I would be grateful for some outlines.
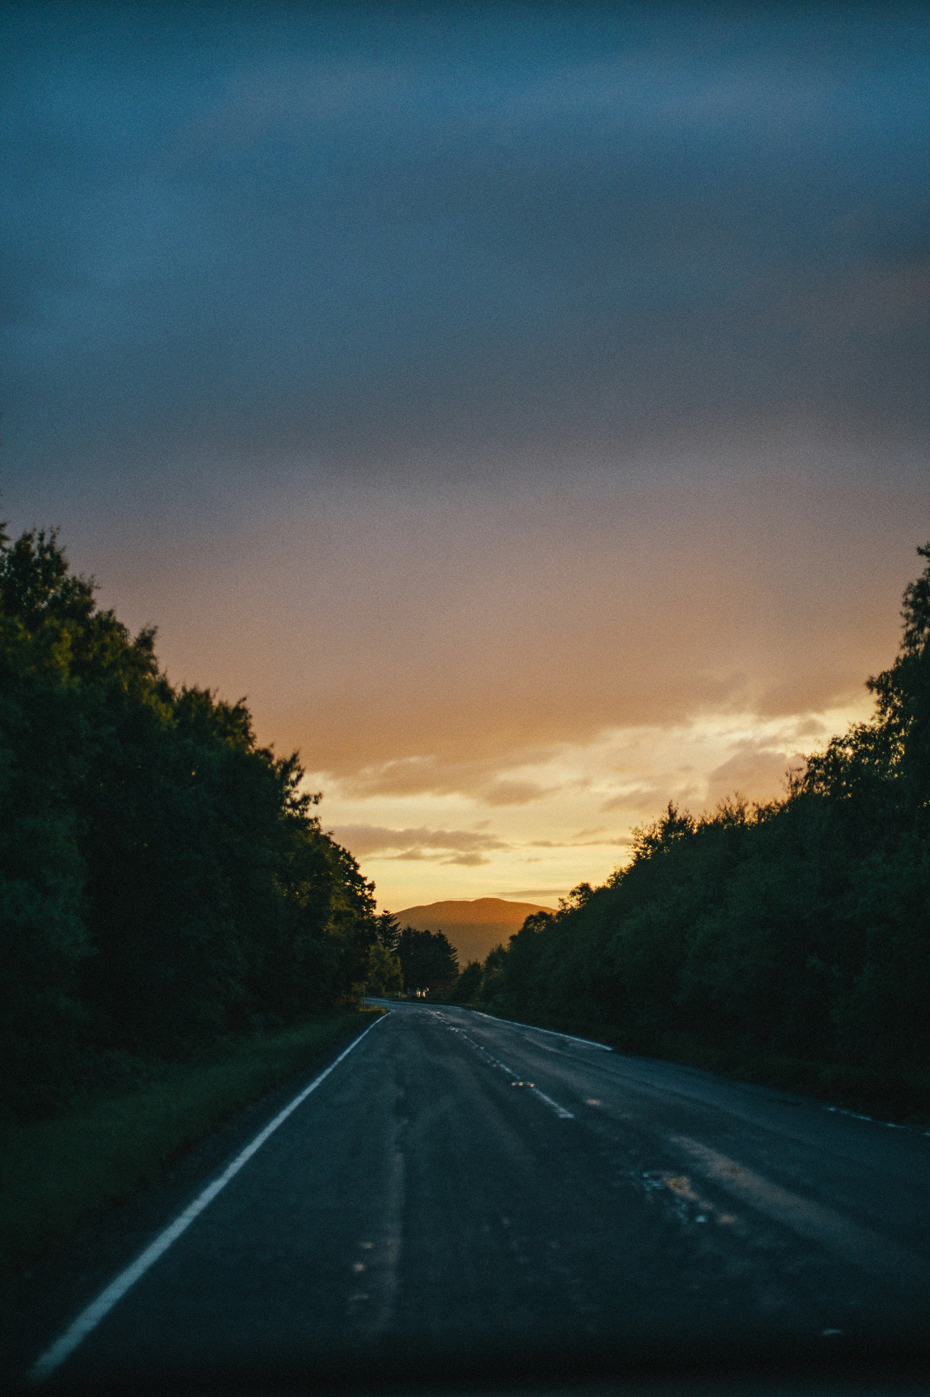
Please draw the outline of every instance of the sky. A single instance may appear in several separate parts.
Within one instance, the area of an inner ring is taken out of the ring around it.
[[[923,5],[557,4],[30,4],[0,14],[2,511],[13,529],[58,526],[72,562],[131,629],[154,623],[168,677],[249,701],[260,741],[301,753],[324,825],[356,855],[383,908],[493,895],[553,905],[581,880],[599,883],[628,858],[633,830],[657,819],[671,799],[696,814],[735,793],[762,802],[782,794],[785,770],[872,708],[863,681],[894,659],[902,592],[930,530],[930,13]]]

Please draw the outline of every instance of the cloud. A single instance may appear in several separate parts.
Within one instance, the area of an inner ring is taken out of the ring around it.
[[[431,796],[467,797],[477,812],[541,808],[579,779],[578,759],[611,732],[625,731],[631,757],[624,791],[614,759],[605,784],[590,765],[580,774],[601,792],[605,812],[629,811],[636,819],[667,798],[666,777],[632,750],[637,730],[647,739],[710,714],[747,713],[805,724],[809,742],[825,709],[866,699],[863,680],[892,661],[897,643],[900,589],[913,571],[913,532],[926,500],[925,472],[840,473],[831,452],[809,448],[807,475],[786,447],[760,452],[752,469],[656,461],[649,467],[579,468],[569,486],[504,481],[495,487],[448,486],[429,497],[407,489],[389,492],[324,481],[306,493],[293,482],[286,519],[258,493],[248,496],[252,525],[220,523],[159,544],[137,543],[105,559],[85,545],[75,559],[106,579],[102,596],[132,628],[159,621],[159,652],[172,677],[248,696],[261,735],[282,750],[299,748],[315,786],[339,800]]]
[[[603,813],[610,813],[616,811],[635,813],[654,808],[657,802],[661,800],[665,792],[658,786],[641,786],[625,789],[603,802],[598,809]]]
[[[743,740],[727,760],[710,772],[707,778],[707,802],[710,807],[728,797],[739,795],[750,801],[757,800],[764,802],[771,799],[774,794],[784,793],[787,771],[803,766],[803,758],[758,740]]]
[[[491,807],[520,806],[544,799],[553,789],[532,780],[505,777],[500,774],[500,760],[491,756],[479,759],[444,760],[435,752],[374,763],[349,772],[338,772],[344,791],[358,797],[428,793],[437,795],[466,792],[476,800]],[[531,747],[523,744],[508,753],[510,768],[546,759],[550,749],[541,746]],[[481,743],[473,723],[470,730],[476,746]]]
[[[557,849],[601,847],[626,847],[630,845],[631,841],[627,835],[603,835],[597,838],[585,839],[568,839],[560,841],[547,839],[531,841],[529,847]]]
[[[864,678],[894,656],[899,592],[911,566],[910,549],[899,542],[926,488],[920,477],[894,491],[840,478],[810,449],[810,474],[788,463],[789,447],[749,469],[659,464],[645,478],[618,465],[609,476],[579,469],[570,488],[451,488],[430,499],[368,492],[367,501],[323,494],[317,506],[328,523],[328,542],[315,530],[304,549],[288,527],[276,536],[277,576],[264,582],[261,545],[220,566],[214,589],[225,599],[239,654],[252,649],[258,683],[250,695],[283,744],[297,746],[325,789],[335,781],[343,795],[466,794],[489,807],[542,800],[553,784],[543,769],[566,747],[594,743],[607,730],[683,723],[709,712],[753,712],[776,717],[815,713],[862,695]],[[212,636],[198,635],[199,670],[207,653],[226,669],[234,637],[214,628]]]
[[[497,895],[504,899],[511,899],[515,900],[543,898],[548,899],[566,897],[571,889],[567,887],[550,887],[500,891]]]
[[[411,860],[440,859],[445,862],[470,866],[486,862],[485,855],[490,852],[511,851],[518,847],[511,841],[503,840],[487,828],[446,830],[421,827],[399,829],[358,823],[335,826],[331,835],[358,858],[387,858]],[[595,838],[555,840],[531,840],[526,847],[557,849],[597,847],[625,847],[631,842],[625,835],[602,834]]]
[[[395,829],[376,825],[353,824],[334,827],[332,836],[357,858],[389,858],[397,860],[430,860],[465,866],[474,866],[487,862],[486,853],[507,850],[510,846],[488,830],[441,830],[425,828]]]
[[[543,799],[552,792],[553,787],[544,787],[533,781],[526,781],[497,779],[478,791],[477,796],[482,802],[491,806],[507,806],[524,805]]]
[[[216,459],[241,478],[300,453],[381,479],[401,476],[415,459],[441,474],[464,443],[458,473],[497,474],[501,452],[515,449],[529,459],[692,438],[712,423],[729,430],[802,420],[884,434],[927,430],[923,361],[911,316],[927,300],[924,148],[928,122],[922,70],[913,57],[928,29],[915,15],[779,10],[778,21],[660,5],[647,17],[622,6],[581,11],[568,23],[504,5],[435,18],[428,31],[367,6],[348,20],[324,6],[309,16],[225,20],[206,11],[127,23],[125,4],[92,19],[86,6],[37,5],[40,23],[11,14],[3,33],[9,97],[0,131],[9,170],[9,299],[14,310],[8,431],[24,432],[10,469],[18,476],[124,470],[139,480],[168,460]]]
[[[536,848],[579,849],[559,836],[601,818],[650,818],[671,795],[697,803],[741,787],[768,795],[779,765],[895,655],[899,599],[928,526],[927,341],[919,334],[930,291],[925,159],[930,120],[918,50],[930,31],[923,14],[840,7],[440,7],[427,27],[390,7],[220,8],[42,5],[0,12],[0,59],[8,93],[0,119],[8,204],[4,228],[7,328],[4,506],[14,528],[61,522],[73,558],[132,630],[155,620],[169,677],[248,697],[262,742],[300,751],[313,780],[337,804],[350,848],[392,864],[475,866]],[[708,717],[738,715],[781,736],[685,767],[645,752]],[[618,731],[631,749],[627,772],[594,760]],[[468,826],[492,811],[498,836]],[[543,879],[568,876],[554,856]]]
[[[794,315],[809,335],[835,342],[837,335],[852,337],[865,331],[889,333],[909,325],[925,325],[930,311],[930,257],[924,256],[899,265],[876,264],[851,268],[838,278],[835,284],[823,283],[812,297],[799,297],[792,309]]]

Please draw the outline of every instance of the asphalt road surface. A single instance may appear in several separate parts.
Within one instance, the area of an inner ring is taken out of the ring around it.
[[[97,1390],[203,1377],[389,1370],[443,1361],[462,1374],[493,1364],[584,1363],[592,1356],[647,1357],[701,1351],[866,1353],[870,1346],[920,1343],[930,1332],[930,1137],[921,1130],[892,1127],[770,1089],[734,1083],[689,1068],[625,1057],[594,1044],[448,1007],[396,1004],[341,1060],[214,1192],[179,1223],[100,1302],[49,1339],[32,1378]]]

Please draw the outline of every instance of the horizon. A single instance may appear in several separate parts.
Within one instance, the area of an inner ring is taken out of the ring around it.
[[[434,907],[469,906],[479,902],[481,903],[506,904],[514,906],[531,906],[535,910],[548,910],[544,905],[531,903],[520,900],[487,896],[475,899],[439,899],[434,902],[425,904],[412,904],[392,914],[398,916],[414,911],[428,911]]]
[[[734,793],[763,803],[781,795],[785,770],[874,708],[864,683],[897,653],[900,598],[930,530],[927,328],[930,305],[930,16],[913,6],[821,7],[554,5],[539,13],[502,2],[459,13],[388,7],[198,7],[11,4],[0,18],[5,86],[0,141],[7,152],[2,506],[12,531],[57,525],[72,563],[132,630],[155,623],[158,655],[170,678],[248,700],[260,742],[301,753],[324,827],[357,858],[383,909],[494,897],[554,907],[579,882],[601,883],[628,858],[633,833],[675,802],[697,815]]]

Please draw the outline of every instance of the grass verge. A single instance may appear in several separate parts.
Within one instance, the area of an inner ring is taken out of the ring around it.
[[[311,1065],[313,1060],[366,1026],[363,1014],[350,1010],[322,1016],[278,1032],[249,1038],[235,1047],[192,1063],[169,1065],[158,1079],[137,1090],[103,1099],[79,1111],[50,1120],[33,1121],[4,1129],[0,1141],[0,1266],[5,1267],[28,1258],[64,1236],[95,1207],[127,1198],[139,1185],[153,1178],[175,1153],[205,1136],[224,1118]]]
[[[817,1097],[848,1108],[903,1123],[917,1125],[930,1125],[930,1072],[904,1069],[885,1072],[849,1064],[836,1064],[777,1055],[708,1042],[692,1034],[659,1031],[630,1033],[618,1025],[575,1018],[538,1014],[530,1020],[502,1010],[496,1012],[483,1005],[467,1005],[488,1014],[598,1041],[628,1055],[660,1058],[683,1065],[696,1067],[734,1078]]]

